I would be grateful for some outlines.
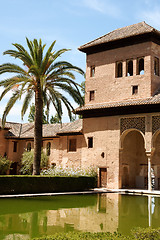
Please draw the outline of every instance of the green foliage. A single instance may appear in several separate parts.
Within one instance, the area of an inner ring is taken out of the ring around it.
[[[113,233],[105,232],[99,233],[81,232],[75,232],[61,233],[57,233],[51,236],[47,236],[36,238],[34,239],[45,240],[78,240],[76,239],[83,240],[128,240],[159,240],[160,238],[160,228],[156,229],[146,228],[137,228],[133,230],[132,231],[132,236],[124,236],[118,233]]]
[[[58,176],[71,177],[86,176],[93,177],[97,177],[97,173],[96,169],[89,167],[91,168],[82,169],[78,167],[76,168],[72,168],[66,167],[64,168],[60,166],[55,166],[57,167],[45,169],[41,171],[41,175]]]
[[[134,236],[135,239],[140,240],[156,240],[160,239],[160,228],[156,229],[148,228],[136,228],[131,231],[133,236]]]
[[[12,95],[8,101],[2,116],[2,127],[5,127],[6,118],[15,103],[24,96],[21,112],[21,117],[23,118],[29,106],[32,99],[35,99],[35,133],[34,138],[36,146],[36,149],[34,157],[35,160],[33,169],[35,174],[39,174],[40,170],[41,150],[40,148],[42,139],[42,129],[43,107],[47,107],[47,121],[48,123],[49,109],[51,103],[57,113],[61,121],[63,113],[62,106],[64,105],[67,109],[69,118],[71,118],[71,114],[74,108],[70,100],[66,97],[66,93],[72,98],[74,102],[81,106],[83,105],[84,101],[80,92],[80,85],[75,80],[75,71],[83,76],[85,75],[83,70],[66,61],[58,61],[61,55],[70,49],[61,49],[55,52],[54,47],[56,42],[55,40],[46,51],[46,44],[43,44],[41,39],[31,41],[26,37],[27,48],[25,49],[22,45],[17,43],[13,44],[15,50],[8,50],[3,53],[4,55],[8,55],[21,61],[21,65],[10,63],[5,63],[0,66],[0,75],[6,73],[7,77],[3,80],[0,81],[0,87],[5,88],[0,95],[0,102],[7,93],[11,92]],[[7,74],[11,73],[10,78]]]
[[[24,95],[24,99],[22,108],[21,113],[22,119],[27,110],[31,100],[35,96],[37,100],[37,94],[34,94],[39,92],[44,106],[46,106],[48,112],[50,104],[53,105],[60,119],[62,118],[63,111],[62,110],[62,103],[67,109],[69,117],[71,116],[71,113],[74,109],[71,103],[66,97],[64,93],[66,93],[78,104],[82,106],[84,102],[80,92],[80,85],[75,81],[75,77],[74,73],[77,72],[85,77],[84,71],[78,67],[77,67],[66,61],[57,61],[61,56],[61,55],[66,52],[70,49],[61,49],[57,51],[54,51],[55,41],[51,44],[47,51],[45,51],[46,44],[42,44],[41,38],[39,41],[35,38],[32,42],[26,37],[27,47],[29,48],[25,49],[22,45],[16,43],[12,45],[16,48],[13,50],[8,50],[4,52],[4,55],[8,55],[14,58],[18,58],[23,63],[24,68],[15,64],[7,63],[0,65],[0,74],[8,73],[12,73],[16,75],[11,75],[11,77],[0,81],[0,86],[4,87],[4,91],[0,94],[0,101],[8,92],[12,91],[12,96],[9,100],[4,111],[2,118],[2,125],[4,126],[8,114],[15,103]],[[37,106],[37,102],[35,100],[36,108],[41,108],[42,106]]]
[[[9,171],[10,168],[10,161],[6,158],[8,157],[2,157],[0,154],[0,175],[5,175],[8,169]]]
[[[70,122],[74,122],[76,119],[76,114],[71,114]]]
[[[28,152],[26,151],[24,152],[22,156],[21,163],[21,169],[20,171],[22,175],[31,175],[33,171],[33,162],[34,156],[34,152],[33,150]],[[41,169],[48,167],[48,155],[47,157],[45,153],[42,149],[41,154]]]
[[[52,116],[51,115],[50,122],[51,124],[60,123],[61,123],[61,119],[59,117],[57,113],[56,113],[54,117]]]
[[[32,105],[30,105],[30,111],[28,117],[28,122],[33,122],[34,121],[35,113],[35,106],[32,102]]]
[[[70,232],[66,233],[57,233],[51,236],[47,236],[36,238],[34,239],[45,240],[120,240],[133,239],[127,236],[121,236],[123,235],[116,233],[112,233],[114,234],[107,232],[98,233],[82,232]]]
[[[43,107],[43,115],[42,120],[43,124],[56,123],[60,123],[60,119],[58,119],[58,115],[56,113],[55,117],[51,116],[50,121],[49,123],[48,117],[48,113],[47,108],[45,112]],[[34,122],[35,114],[35,106],[32,102],[32,105],[30,107],[30,111],[28,117],[28,122]]]

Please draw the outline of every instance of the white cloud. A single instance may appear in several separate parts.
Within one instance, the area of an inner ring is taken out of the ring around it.
[[[84,6],[85,6],[96,11],[101,13],[106,14],[112,17],[119,17],[120,15],[120,11],[116,5],[111,2],[113,1],[107,0],[83,0],[83,2]]]
[[[146,22],[147,23],[151,25],[156,28],[160,28],[160,8],[157,8],[153,10],[147,10],[142,12],[141,14],[141,18],[145,20]]]
[[[88,7],[102,13],[104,13],[105,9],[105,3],[104,5],[103,1],[93,0],[84,0],[84,4]]]
[[[117,5],[110,0],[84,0],[78,1],[80,0],[76,0],[74,1],[70,1],[70,4],[75,7],[76,7],[76,10],[73,11],[73,8],[72,11],[78,15],[81,15],[85,12],[79,10],[80,8],[84,8],[92,10],[115,18],[119,18],[121,16],[121,12]],[[78,12],[77,10],[78,9]]]

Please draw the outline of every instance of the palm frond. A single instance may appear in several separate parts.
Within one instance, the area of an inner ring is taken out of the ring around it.
[[[27,75],[27,73],[24,69],[19,66],[15,64],[7,63],[0,65],[0,74],[7,73],[17,73]]]
[[[34,92],[31,90],[30,89],[26,95],[25,99],[24,99],[22,108],[21,113],[21,117],[23,121],[23,118],[28,108],[30,102],[33,96]]]
[[[11,98],[10,98],[7,104],[3,113],[2,120],[2,127],[4,128],[6,120],[6,118],[11,109],[18,99],[19,97],[19,91],[15,91],[15,94],[14,92]]]
[[[52,63],[54,60],[54,58],[52,61],[48,61],[50,60],[51,53],[54,46],[56,42],[55,40],[50,46],[48,50],[45,55],[45,56],[42,62],[41,70],[41,74],[45,74],[45,73],[48,68]]]

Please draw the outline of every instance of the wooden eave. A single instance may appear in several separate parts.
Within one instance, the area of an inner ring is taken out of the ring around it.
[[[83,135],[82,131],[77,131],[79,132],[67,132],[57,133],[57,135],[62,136],[72,136],[79,135]]]
[[[145,33],[129,37],[116,40],[110,41],[111,42],[106,42],[91,46],[87,46],[82,48],[79,48],[79,50],[85,53],[90,54],[91,54],[104,51],[118,48],[128,46],[137,44],[147,42],[153,42],[159,45],[160,45],[160,36],[159,32],[155,31],[147,33]]]
[[[110,116],[123,115],[127,115],[145,113],[149,113],[160,112],[160,103],[155,103],[157,104],[149,104],[135,105],[121,106],[115,107],[111,107],[92,109],[80,110],[76,111],[76,113],[83,116],[83,118],[88,118],[99,117]]]

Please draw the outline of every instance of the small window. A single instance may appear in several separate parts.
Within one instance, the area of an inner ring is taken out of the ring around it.
[[[137,86],[132,86],[132,95],[134,95],[138,94],[138,86],[136,85]]]
[[[17,142],[15,140],[13,143],[13,152],[17,152]]]
[[[93,101],[95,98],[95,91],[90,91],[89,96],[89,101]]]
[[[137,75],[143,75],[144,73],[144,58],[138,58],[137,61]]]
[[[27,151],[30,152],[31,150],[31,145],[30,141],[27,145]]]
[[[95,75],[95,66],[91,66],[90,69],[90,77],[94,77]]]
[[[76,151],[76,139],[69,139],[69,147],[68,151],[72,152]]]
[[[93,148],[93,137],[88,137],[88,148]]]
[[[116,77],[119,78],[117,77],[122,77],[123,73],[122,66],[123,68],[122,62],[117,62],[116,65]]]
[[[51,147],[51,143],[49,142],[48,141],[46,148],[46,155],[49,156],[50,156]]]
[[[126,72],[126,76],[133,76],[133,61],[132,60],[128,60],[126,66],[127,67]]]
[[[159,59],[155,57],[154,60],[154,75],[160,76],[159,75]]]

